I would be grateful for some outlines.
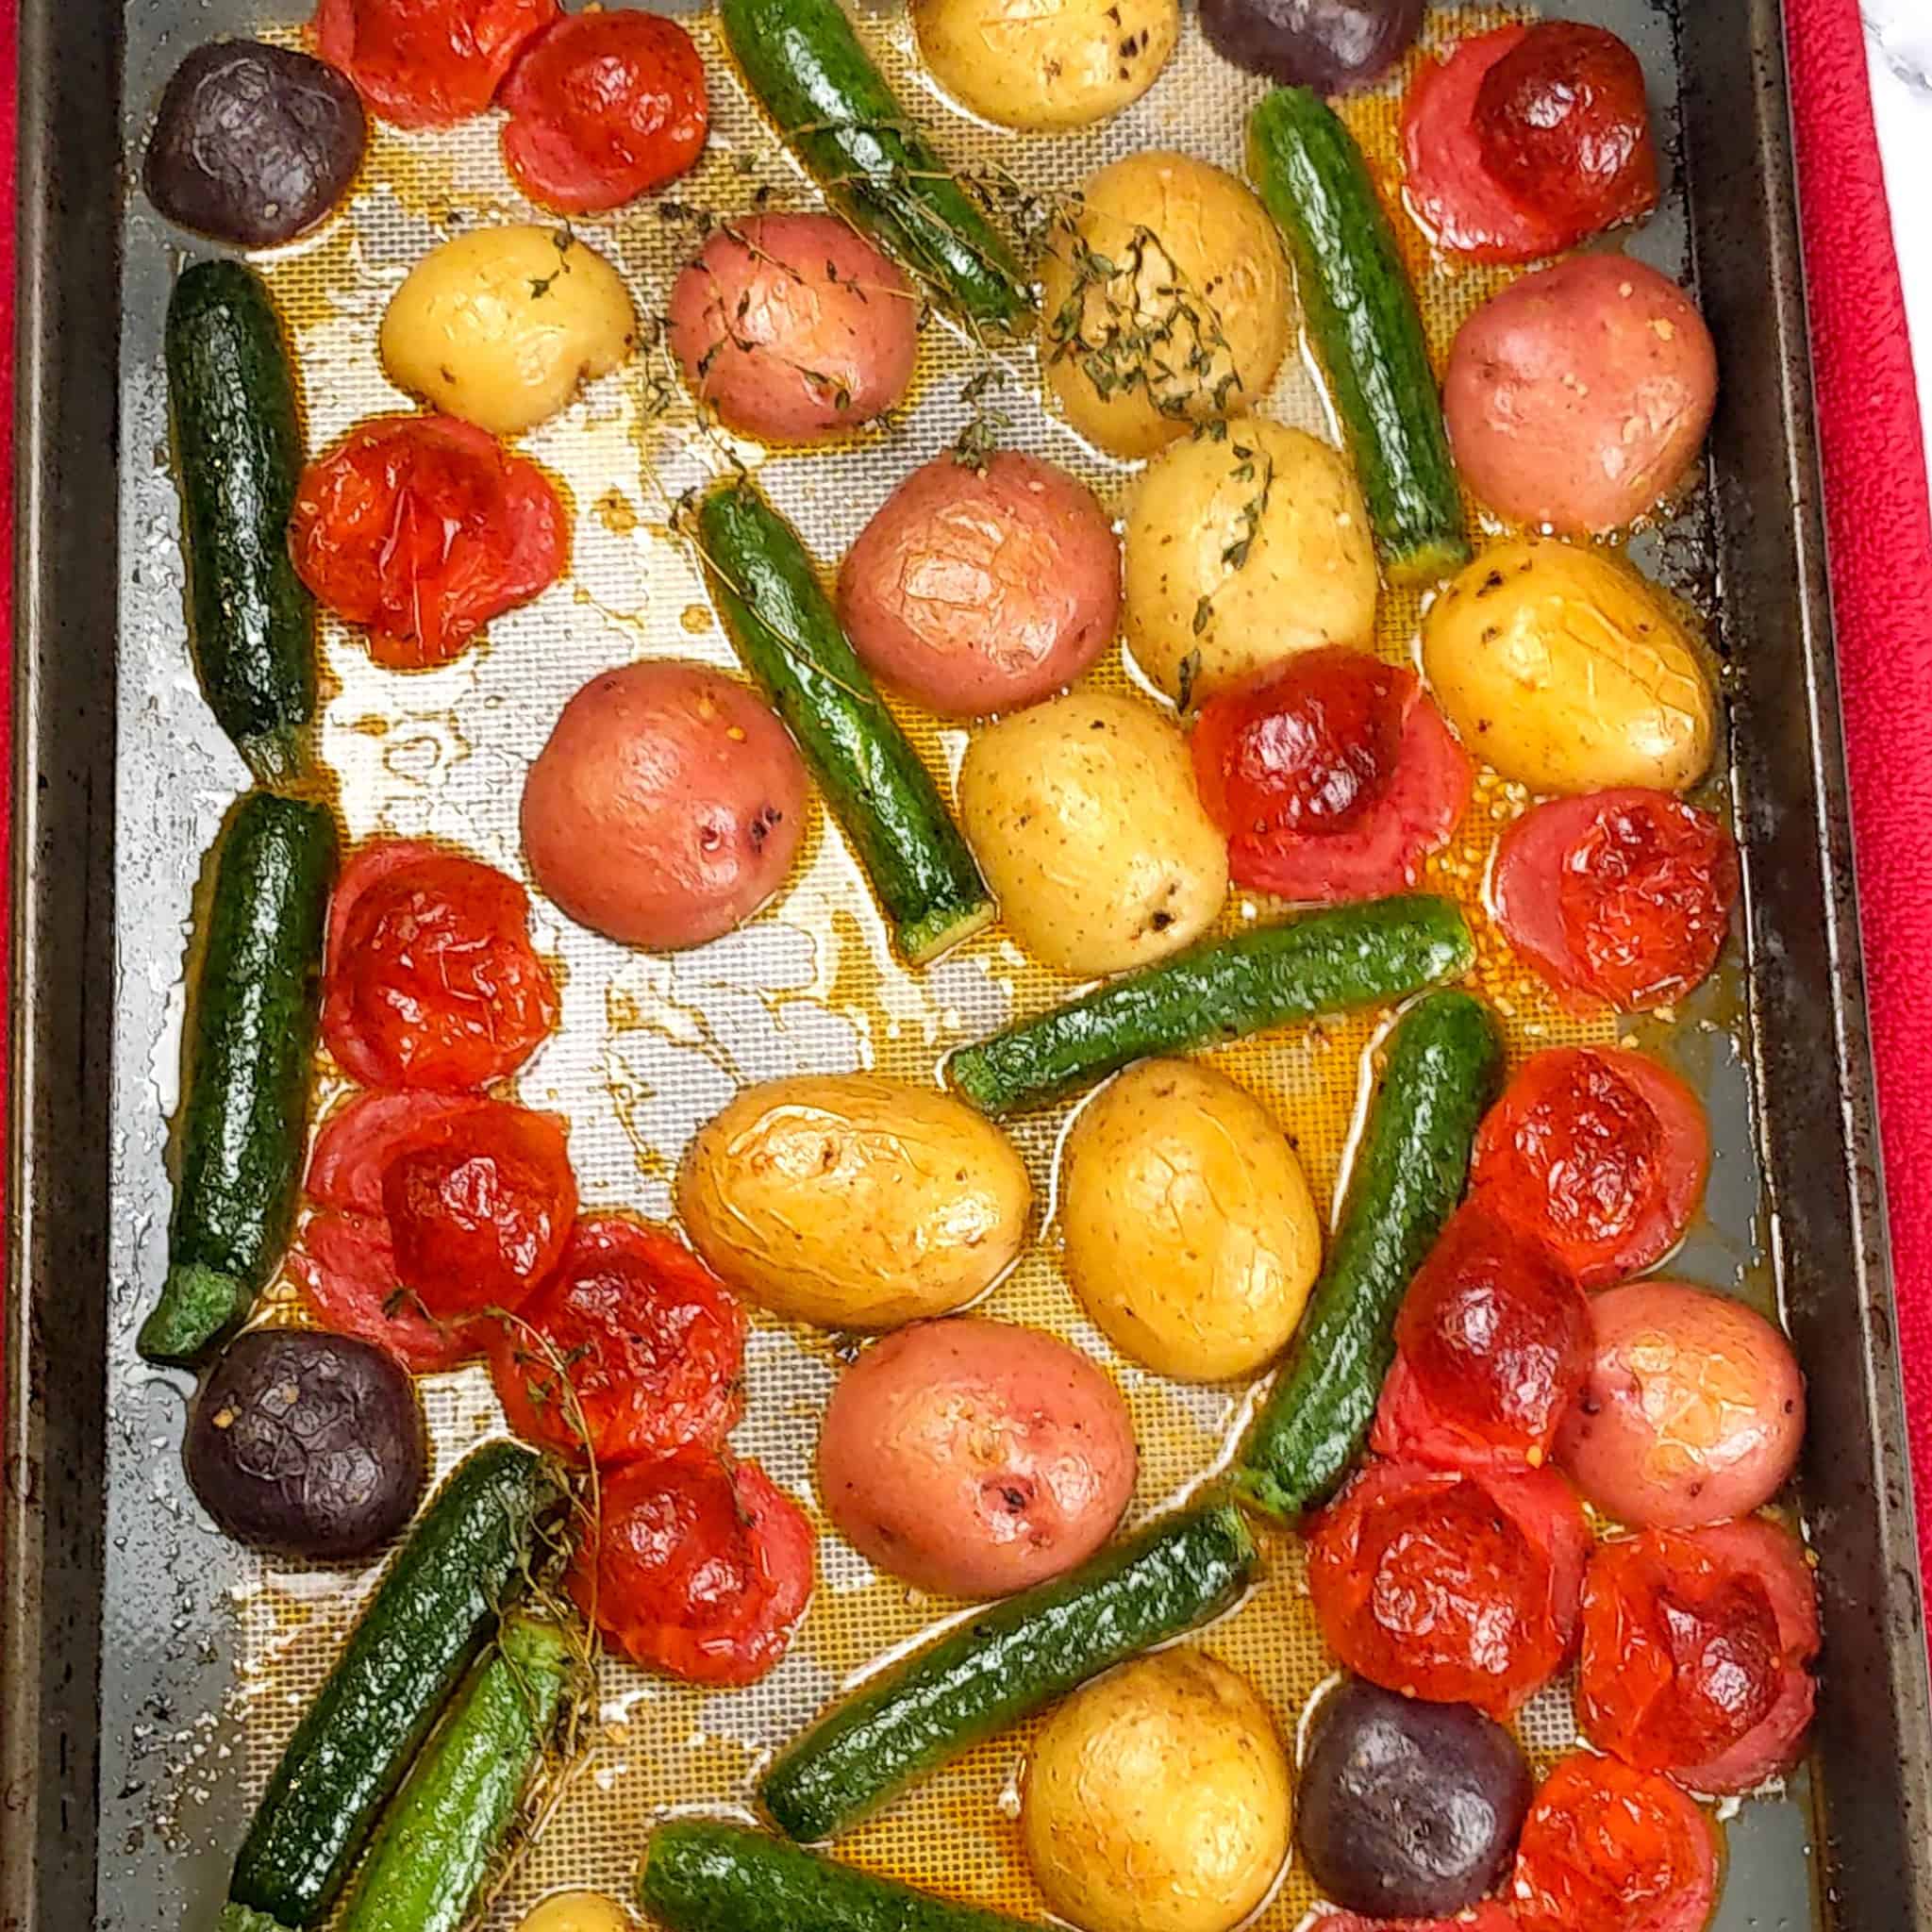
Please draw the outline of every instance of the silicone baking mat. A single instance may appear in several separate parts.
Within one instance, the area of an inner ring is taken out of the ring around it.
[[[185,1382],[139,1364],[131,1337],[165,1266],[164,1122],[176,1098],[185,920],[199,862],[244,775],[201,704],[184,651],[177,504],[167,463],[158,324],[183,242],[135,194],[128,203],[124,415],[115,1285],[104,1739],[103,1924],[129,1932],[209,1919],[250,1806],[375,1575],[267,1562],[220,1539],[185,1491],[177,1453]],[[958,435],[988,357],[939,317],[927,318],[914,391],[891,421],[809,455],[725,442],[698,424],[653,325],[708,219],[820,204],[736,80],[711,18],[689,13],[712,84],[712,139],[701,167],[657,200],[573,227],[620,267],[646,324],[640,356],[521,443],[567,489],[576,525],[570,575],[447,668],[406,676],[374,666],[352,632],[325,620],[324,757],[337,774],[346,833],[437,837],[523,877],[516,813],[524,773],[569,695],[602,668],[645,657],[733,662],[671,516],[676,498],[737,456],[830,567],[900,477]],[[515,1082],[518,1099],[566,1113],[585,1204],[668,1214],[670,1176],[691,1134],[747,1081],[863,1066],[930,1082],[945,1051],[1066,991],[996,929],[919,974],[898,965],[843,839],[818,807],[789,890],[742,931],[686,955],[648,956],[599,940],[537,901],[537,937],[563,979],[562,1024]],[[818,1597],[783,1666],[756,1687],[708,1695],[606,1659],[586,1755],[487,1920],[507,1926],[534,1897],[567,1884],[625,1890],[652,1817],[667,1805],[741,1805],[759,1756],[804,1725],[845,1678],[956,1608],[874,1574],[819,1516],[809,1476],[819,1412],[841,1364],[841,1339],[766,1323],[753,1332],[739,1448],[801,1499],[821,1524]],[[491,221],[539,219],[508,184],[492,115],[448,133],[378,132],[351,205],[315,239],[259,260],[291,325],[313,452],[364,416],[410,406],[383,377],[374,348],[384,304],[411,265],[446,235]],[[882,66],[962,169],[1052,204],[1109,158],[1171,146],[1240,172],[1242,123],[1261,86],[1217,60],[1191,22],[1170,66],[1143,100],[1100,130],[1036,140],[974,125],[923,79],[904,15],[883,10],[861,22]],[[1068,1292],[1055,1259],[1054,1164],[1069,1107],[1015,1124],[1041,1203],[1038,1238],[983,1310],[1066,1334],[1117,1374],[1142,1447],[1136,1519],[1198,1481],[1223,1455],[1249,1391],[1166,1382],[1117,1357]],[[966,1757],[841,1843],[842,1855],[960,1896],[1039,1913],[1014,1826],[1024,1727]],[[1734,978],[1726,975],[1677,1019],[1630,1036],[1669,1053],[1709,1100],[1719,1152],[1707,1215],[1673,1270],[1762,1298],[1765,1279]],[[1366,1049],[1386,1015],[1370,1014],[1238,1043],[1212,1058],[1274,1111],[1327,1203],[1365,1091]],[[1466,824],[1425,881],[1471,908],[1480,940],[1476,983],[1503,1017],[1512,1054],[1613,1032],[1560,1014],[1488,928],[1480,890],[1493,838],[1525,798],[1485,772]],[[1279,1538],[1255,1596],[1199,1641],[1254,1679],[1291,1740],[1310,1692],[1331,1671],[1307,1608],[1297,1544]],[[134,158],[160,82],[191,45],[219,31],[293,32],[241,5],[130,7],[125,132]],[[1065,464],[1116,507],[1132,470],[1096,456],[1041,407],[1031,349],[998,358],[986,404],[1007,419],[1001,440]],[[485,1375],[479,1370],[424,1381],[440,1470],[502,1424]],[[1397,214],[1437,352],[1497,277],[1446,274]],[[1697,502],[1642,557],[1694,604],[1707,593]],[[1625,5],[1612,21],[1642,55],[1662,125],[1673,123],[1671,35],[1663,16]],[[1334,426],[1305,347],[1291,356],[1263,412],[1332,438]],[[1345,109],[1385,186],[1393,182],[1397,84]],[[1733,1831],[1802,1857],[1803,1807],[1753,1803]],[[1557,1687],[1524,1713],[1524,1740],[1551,1752],[1574,1738],[1567,1689]],[[1419,596],[1384,591],[1377,648],[1395,660],[1413,653]],[[1686,266],[1675,196],[1632,247],[1674,274]],[[956,767],[965,733],[904,710],[913,740],[938,768]],[[1259,1923],[1294,1924],[1313,1895],[1294,1868]],[[1437,11],[1427,38],[1436,44],[1505,16]],[[1087,682],[1124,689],[1132,675],[1112,652]],[[1272,910],[1235,894],[1229,925]],[[322,1108],[345,1090],[325,1063]]]

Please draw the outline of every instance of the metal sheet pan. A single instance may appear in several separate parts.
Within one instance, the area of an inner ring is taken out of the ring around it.
[[[20,642],[17,672],[17,929],[4,1606],[0,1606],[0,1928],[149,1930],[208,1914],[276,1724],[235,1704],[236,1671],[275,1651],[275,1622],[340,1620],[341,1578],[284,1578],[265,1596],[248,1561],[192,1526],[173,1454],[179,1390],[134,1369],[125,1343],[133,1307],[151,1292],[158,1181],[155,1122],[188,878],[235,781],[188,685],[156,671],[179,651],[152,366],[171,239],[125,196],[125,163],[158,79],[194,39],[258,24],[245,6],[178,7],[136,0],[108,25],[31,0],[23,13]],[[1692,270],[1718,339],[1725,386],[1711,447],[1712,484],[1657,563],[1715,607],[1716,641],[1729,667],[1733,787],[1746,864],[1748,1008],[1714,1026],[1748,1037],[1748,1058],[1705,1068],[1729,1181],[1712,1199],[1709,1260],[1749,1249],[1780,1296],[1811,1379],[1813,1419],[1802,1496],[1824,1586],[1828,1650],[1816,1780],[1740,1816],[1722,1926],[1932,1924],[1932,1860],[1921,1829],[1932,1764],[1907,1466],[1892,1341],[1823,559],[1776,8],[1765,0],[1671,13],[1627,1],[1560,8],[1611,21],[1681,80],[1680,195],[1642,245],[1672,271]],[[557,1845],[558,1871],[615,1883],[622,1845],[603,1827],[594,1846]],[[314,440],[375,403],[310,393]],[[802,1468],[797,1422],[749,1446]],[[467,1424],[460,1386],[438,1411],[446,1448]],[[791,503],[829,549],[838,510]],[[539,722],[598,658],[545,685]],[[275,1697],[298,1696],[302,1666],[268,1671]],[[579,602],[600,598],[596,559],[579,557]],[[404,247],[412,208],[369,232]],[[1224,139],[1191,117],[1176,145]],[[816,1697],[820,1681],[792,1680],[783,1698]],[[1289,388],[1276,413],[1314,407]]]

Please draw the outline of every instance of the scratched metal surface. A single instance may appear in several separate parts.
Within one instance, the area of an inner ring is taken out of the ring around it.
[[[221,1538],[188,1495],[177,1455],[187,1381],[140,1365],[131,1340],[165,1266],[164,1120],[175,1105],[187,908],[202,857],[245,777],[199,699],[184,651],[175,492],[167,470],[158,332],[182,242],[133,193],[126,208],[124,336],[113,1294],[104,1657],[101,1924],[114,1932],[208,1924],[254,1797],[372,1576],[268,1563]],[[516,1082],[524,1102],[567,1112],[585,1202],[667,1212],[669,1175],[689,1135],[745,1080],[867,1065],[926,1080],[943,1052],[1060,990],[996,931],[921,975],[898,968],[839,833],[818,815],[789,891],[744,932],[676,958],[636,955],[577,929],[539,900],[538,938],[564,975],[563,1024]],[[571,575],[447,669],[406,677],[373,667],[351,634],[327,622],[325,756],[339,774],[345,830],[438,836],[521,875],[515,815],[523,773],[567,696],[600,668],[647,655],[730,663],[690,560],[664,526],[668,503],[715,463],[660,358],[647,355],[523,441],[570,489],[577,529]],[[593,1752],[488,1919],[491,1927],[564,1884],[624,1889],[652,1814],[664,1804],[740,1801],[757,1756],[801,1726],[845,1675],[948,1610],[879,1577],[826,1528],[817,1602],[785,1664],[758,1687],[707,1696],[607,1661]],[[490,118],[446,135],[381,135],[352,205],[316,239],[260,260],[289,318],[303,375],[311,452],[364,415],[406,405],[376,366],[374,334],[388,294],[418,257],[458,223],[528,217],[502,174]],[[1148,96],[1102,130],[1026,141],[974,125],[920,78],[903,19],[885,11],[867,21],[882,60],[952,156],[970,166],[999,165],[1037,192],[1072,189],[1106,158],[1169,145],[1239,170],[1241,120],[1259,88],[1217,61],[1193,30]],[[1736,962],[1670,1025],[1636,1031],[1684,1069],[1710,1104],[1717,1157],[1707,1212],[1672,1271],[1767,1301],[1766,1231],[1749,1113]],[[854,1836],[845,1849],[869,1864],[1024,1913],[1039,1909],[1010,1817],[1024,1733],[980,1749]],[[958,433],[979,352],[934,321],[908,408],[833,452],[764,460],[763,481],[821,558],[835,559],[898,477]],[[1068,1334],[1120,1374],[1143,1447],[1135,1514],[1150,1511],[1213,1466],[1246,1391],[1184,1389],[1119,1361],[1075,1307],[1054,1265],[1051,1224],[990,1308]],[[1290,1128],[1324,1201],[1331,1195],[1374,1016],[1243,1044],[1218,1056]],[[766,1324],[752,1338],[746,1418],[733,1441],[815,1511],[808,1473],[818,1413],[838,1366],[826,1339]],[[1804,1777],[1734,1811],[1722,1932],[1813,1924]],[[730,76],[708,21],[693,14],[714,87],[708,158],[668,198],[720,212],[817,204]],[[1309,1692],[1329,1672],[1286,1542],[1254,1600],[1201,1641],[1255,1678],[1291,1737]],[[133,158],[160,84],[188,48],[215,33],[290,29],[245,0],[131,0],[123,129]],[[694,243],[691,222],[648,203],[577,229],[617,263],[649,316]],[[1131,471],[1093,456],[1038,406],[1029,352],[1018,353],[997,395],[1013,442],[1065,462],[1114,501]],[[1486,932],[1478,975],[1519,1053],[1554,1040],[1610,1035],[1560,1017]],[[425,1382],[440,1469],[501,1423],[485,1377],[477,1370]],[[1642,55],[1662,126],[1674,128],[1676,91],[1669,21],[1645,0],[1562,8],[1621,30]],[[1436,883],[1474,905],[1491,842],[1523,797],[1487,775],[1468,827],[1436,868]],[[1641,557],[1695,604],[1709,598],[1708,522],[1701,497]],[[1419,250],[1412,262],[1438,348],[1494,279],[1443,275]],[[1291,358],[1264,411],[1327,434],[1329,418],[1306,355]],[[1687,269],[1684,210],[1676,189],[1631,248],[1674,274]],[[1567,1690],[1558,1686],[1524,1714],[1525,1739],[1545,1753],[1574,1738]],[[1048,1208],[1061,1109],[1024,1121],[1016,1132]],[[1389,160],[1396,101],[1389,89],[1350,109],[1371,155]],[[1396,658],[1412,648],[1416,598],[1385,593],[1379,644]],[[1293,1925],[1313,1896],[1294,1869],[1259,1923]],[[908,715],[935,761],[953,763],[964,737]],[[1431,24],[1436,38],[1473,22],[1467,11]],[[1117,654],[1091,679],[1125,683]]]

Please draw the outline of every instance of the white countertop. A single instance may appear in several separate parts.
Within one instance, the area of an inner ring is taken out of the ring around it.
[[[1862,0],[1877,134],[1883,162],[1920,391],[1922,425],[1927,453],[1932,455],[1932,216],[1925,206],[1932,188],[1932,0]]]

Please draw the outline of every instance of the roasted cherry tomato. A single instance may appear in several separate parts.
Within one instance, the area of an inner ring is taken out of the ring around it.
[[[728,1685],[749,1684],[776,1666],[809,1602],[813,1585],[814,1532],[800,1507],[770,1481],[757,1463],[691,1450],[667,1462],[632,1464],[611,1474],[602,1485],[596,1542],[580,1544],[569,1577],[574,1599],[605,1637],[634,1661],[687,1681]]]
[[[1469,802],[1472,768],[1413,672],[1341,647],[1323,647],[1297,655],[1203,704],[1191,741],[1197,788],[1210,818],[1229,836],[1230,872],[1237,883],[1300,902],[1325,903],[1397,892],[1415,883],[1422,858],[1445,843]]]
[[[1628,45],[1606,28],[1575,22],[1550,21],[1534,24],[1483,74],[1474,115],[1482,160],[1489,175],[1514,200],[1560,226],[1572,242],[1649,213],[1658,202],[1658,179],[1641,66]]]
[[[1580,1507],[1563,1479],[1546,1471],[1444,1471],[1414,1462],[1371,1461],[1315,1520],[1308,1546],[1310,1593],[1327,1643],[1350,1669],[1385,1688],[1429,1701],[1469,1703],[1500,1718],[1508,1715],[1562,1667],[1574,1637],[1589,1534]]]
[[[514,1311],[556,1267],[568,1241],[578,1200],[562,1128],[555,1117],[489,1101],[472,1112],[427,1121],[401,1141],[382,1170],[382,1201],[399,1276],[434,1317],[460,1320],[492,1309]]]
[[[1594,1009],[1604,1001],[1620,1010],[1645,1010],[1671,1004],[1708,976],[1722,947],[1739,888],[1739,864],[1730,836],[1714,817],[1661,791],[1626,788],[1552,801],[1529,810],[1505,832],[1496,853],[1492,887],[1494,912],[1506,935],[1555,985]]]
[[[1561,253],[1575,239],[1567,227],[1529,204],[1521,203],[1489,172],[1474,117],[1478,95],[1489,72],[1524,41],[1530,29],[1510,25],[1459,42],[1442,63],[1425,58],[1406,100],[1403,123],[1406,202],[1412,215],[1440,248],[1481,261],[1526,262]]]
[[[382,1221],[327,1211],[311,1217],[290,1253],[288,1264],[306,1307],[321,1325],[335,1333],[368,1341],[387,1350],[412,1374],[430,1374],[451,1369],[481,1352],[487,1335],[479,1326],[432,1318],[399,1282],[386,1225]]]
[[[1695,1803],[1672,1783],[1614,1759],[1578,1752],[1557,1762],[1531,1807],[1519,1844],[1509,1903],[1520,1932],[1702,1932],[1714,1907],[1718,1875],[1717,1847],[1711,1826]]]
[[[582,1457],[586,1448],[600,1466],[662,1458],[691,1446],[716,1447],[742,1412],[739,1381],[746,1325],[738,1303],[722,1282],[671,1234],[614,1217],[578,1220],[559,1266],[513,1320],[501,1324],[490,1346],[491,1375],[512,1429],[528,1441]]]
[[[529,901],[524,887],[490,866],[422,841],[381,841],[361,848],[346,867],[332,899],[322,1026],[325,1042],[344,1072],[371,1088],[477,1089],[521,1066],[557,1022],[558,1001],[552,974],[531,947],[527,930]]]
[[[317,53],[348,75],[371,108],[383,118],[403,127],[446,126],[485,111],[523,46],[558,15],[557,0],[320,0],[311,29]]]
[[[1602,1287],[1649,1267],[1677,1245],[1702,1195],[1710,1161],[1709,1141],[1702,1109],[1682,1080],[1644,1055],[1614,1047],[1546,1049],[1531,1057],[1510,1081],[1478,1130],[1471,1174],[1471,1190],[1493,1215],[1548,1246],[1585,1289]]]
[[[1384,1386],[1374,1432],[1376,1452],[1452,1468],[1484,1465],[1536,1467],[1547,1457],[1560,1423],[1584,1384],[1593,1351],[1589,1302],[1568,1271],[1542,1244],[1491,1215],[1481,1202],[1472,1202],[1454,1214],[1407,1290],[1396,1324],[1397,1357]]]
[[[1584,1586],[1578,1709],[1591,1740],[1640,1769],[1659,1772],[1698,1791],[1731,1793],[1747,1790],[1797,1762],[1815,1703],[1815,1682],[1808,1667],[1821,1644],[1812,1576],[1795,1538],[1760,1517],[1684,1532],[1655,1530],[1600,1545],[1591,1557]]]
[[[382,1174],[391,1155],[415,1130],[432,1122],[461,1118],[491,1105],[479,1099],[422,1091],[365,1093],[330,1116],[317,1136],[304,1187],[320,1210],[306,1223],[288,1262],[308,1310],[330,1331],[375,1341],[417,1374],[445,1370],[480,1352],[485,1334],[474,1324],[434,1318],[399,1280],[382,1203]]]
[[[473,425],[440,415],[394,415],[363,422],[304,471],[289,525],[296,572],[323,604],[349,622],[369,628],[371,656],[391,668],[419,670],[457,656],[489,620],[534,597],[557,578],[568,558],[569,525],[561,502],[541,471]]]
[[[527,48],[502,91],[501,104],[510,114],[501,138],[506,167],[524,193],[542,207],[567,213],[593,213],[614,208],[659,188],[695,164],[705,145],[709,120],[703,59],[688,33],[673,20],[636,9],[575,13],[559,19]]]

